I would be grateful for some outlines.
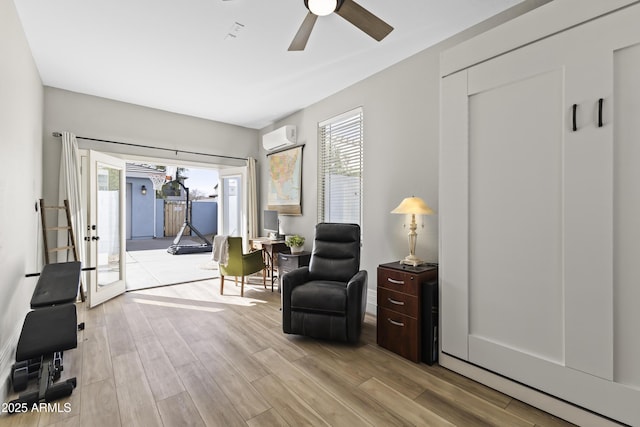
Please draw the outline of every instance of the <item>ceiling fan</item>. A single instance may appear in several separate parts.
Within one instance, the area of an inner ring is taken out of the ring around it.
[[[394,28],[352,0],[304,0],[305,6],[309,11],[288,49],[290,51],[300,51],[304,50],[318,16],[326,16],[334,12],[379,42],[386,37]]]

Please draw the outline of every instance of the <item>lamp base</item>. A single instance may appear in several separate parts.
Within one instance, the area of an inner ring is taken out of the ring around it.
[[[418,258],[414,255],[408,255],[408,256],[403,259],[403,260],[399,261],[400,264],[410,265],[414,267],[424,264],[426,264],[426,261],[424,261]]]

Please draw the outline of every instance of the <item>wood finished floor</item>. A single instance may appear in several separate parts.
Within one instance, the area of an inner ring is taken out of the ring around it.
[[[70,397],[58,402],[70,404],[70,412],[34,412],[0,417],[2,426],[253,426],[448,426],[566,426],[570,424],[440,367],[409,362],[376,345],[375,317],[367,315],[360,344],[356,347],[282,334],[279,294],[255,285],[245,286],[245,298],[241,298],[232,281],[225,284],[225,295],[220,297],[218,279],[192,283],[128,293],[91,310],[78,304],[79,321],[85,321],[86,329],[79,333],[78,348],[65,353],[63,378],[77,376],[78,386]]]

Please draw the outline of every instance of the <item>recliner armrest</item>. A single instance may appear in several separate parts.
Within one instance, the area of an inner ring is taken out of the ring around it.
[[[296,287],[309,281],[309,270],[308,266],[304,266],[293,270],[287,273],[282,276],[282,291],[283,295],[288,293],[290,295],[291,291]]]
[[[347,295],[350,307],[348,309],[357,308],[363,314],[366,310],[366,301],[367,289],[368,273],[364,269],[355,274],[347,284]]]
[[[366,312],[367,296],[367,289],[368,274],[366,270],[361,270],[353,276],[347,284],[347,301],[348,305],[347,310],[349,320],[347,324],[347,334],[349,342],[354,343],[358,341],[360,334],[362,324]]]
[[[294,288],[305,283],[309,280],[309,269],[307,265],[293,270],[283,275],[281,284],[283,321],[283,331],[286,333],[292,333],[291,324],[291,294]]]
[[[368,276],[367,271],[363,270],[361,270],[352,277],[347,284],[347,288],[349,288],[353,286],[359,286],[366,285],[367,283]]]

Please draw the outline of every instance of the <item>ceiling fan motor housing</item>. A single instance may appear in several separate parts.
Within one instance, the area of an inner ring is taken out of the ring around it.
[[[333,12],[335,12],[339,10],[344,2],[344,0],[337,0],[336,2],[336,6]],[[304,0],[304,4],[307,9],[311,12],[311,10],[309,7],[309,0]]]

